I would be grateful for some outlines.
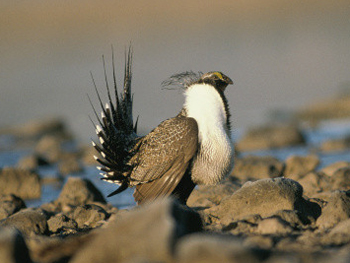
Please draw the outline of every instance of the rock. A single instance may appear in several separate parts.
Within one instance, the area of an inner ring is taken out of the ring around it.
[[[261,221],[258,226],[257,231],[259,234],[266,235],[284,235],[284,236],[289,234],[292,233],[293,229],[283,220],[277,217],[271,217],[273,218],[268,218]]]
[[[322,175],[318,173],[314,172],[311,172],[307,174],[297,181],[303,186],[303,187],[305,195],[308,196],[314,196],[314,195],[323,191],[323,186],[326,186],[326,183],[329,183],[329,180]]]
[[[340,222],[327,234],[323,237],[322,242],[324,244],[335,246],[339,246],[350,242],[350,219],[346,219],[346,220]]]
[[[350,147],[350,137],[346,137],[344,138],[329,140],[328,140],[322,143],[319,149],[324,152],[328,152],[343,151],[348,150]]]
[[[81,248],[88,242],[92,240],[95,235],[92,231],[87,234],[84,234],[68,236],[64,238],[60,237],[35,236],[35,237],[26,239],[30,252],[31,257],[34,262],[45,263],[64,263],[69,262],[70,258]]]
[[[82,166],[77,159],[73,158],[67,158],[69,159],[65,159],[59,163],[59,173],[62,175],[67,175],[69,174],[82,172],[84,170]]]
[[[62,146],[61,145],[63,141],[59,138],[54,136],[48,135],[47,135],[40,139],[35,148],[35,153],[41,156],[47,160],[51,163],[53,163],[58,162],[61,158],[63,154]]]
[[[199,215],[193,211],[185,207],[179,205],[171,199],[165,199],[138,207],[120,217],[115,221],[109,223],[106,228],[100,230],[94,239],[78,252],[69,263],[109,262],[129,262],[142,259],[143,262],[172,262],[174,248],[179,238],[202,229]]]
[[[100,221],[108,219],[109,215],[102,207],[96,205],[90,204],[85,205],[76,207],[73,213],[72,217],[77,223],[79,228],[88,227],[94,228],[98,226]]]
[[[23,199],[33,199],[41,197],[41,184],[39,175],[35,173],[20,169],[7,167],[0,170],[0,193],[5,194],[14,194]]]
[[[322,210],[321,216],[317,219],[316,224],[317,227],[322,230],[334,227],[338,223],[342,221],[346,220],[350,218],[350,193],[343,191],[336,190],[332,194],[331,198],[326,206]]]
[[[253,235],[255,236],[249,236],[245,239],[243,244],[244,244],[245,247],[257,248],[264,249],[272,249],[274,245],[274,242],[271,236]]]
[[[242,245],[242,241],[236,238],[218,235],[212,235],[201,233],[193,234],[182,239],[176,247],[176,262],[183,263],[194,263],[217,262],[223,263],[236,262],[248,262],[252,263],[256,262],[260,262],[260,258],[267,257],[262,251],[260,255],[255,251]]]
[[[341,168],[335,171],[331,178],[332,190],[349,190],[350,188],[350,166],[342,168]]]
[[[0,195],[0,220],[1,220],[17,212],[21,209],[26,208],[26,206],[23,200],[20,198],[12,194],[7,194],[9,195]]]
[[[31,170],[31,171],[36,169],[40,166],[48,165],[49,163],[45,158],[40,156],[41,155],[31,154],[33,155],[26,156],[19,160],[19,161],[17,165],[18,168],[27,170]]]
[[[62,138],[69,138],[72,136],[66,131],[65,125],[63,121],[57,118],[50,118],[52,119],[35,120],[22,124],[17,127],[13,127],[2,131],[0,133],[10,133],[21,139],[26,138],[37,139],[45,135],[49,134],[54,136],[58,136]]]
[[[252,233],[256,233],[257,225],[258,224],[254,223],[244,220],[238,220],[240,221],[233,222],[226,226],[221,229],[224,232],[229,232],[234,235],[237,236],[244,235],[248,235]]]
[[[187,202],[187,205],[191,207],[210,207],[214,205],[219,204],[223,198],[227,196],[232,194],[235,190],[239,189],[241,186],[239,183],[226,180],[226,181],[221,183],[217,185],[209,186],[201,185],[196,189],[192,192]]]
[[[308,223],[307,221],[302,221],[302,219],[306,219],[301,215],[299,214],[301,213],[295,210],[279,210],[281,211],[277,211],[271,218],[278,218],[285,222],[287,222],[291,227],[296,228]]]
[[[7,227],[14,228],[20,231],[24,235],[28,236],[45,234],[47,230],[47,217],[43,211],[44,210],[27,208],[28,209],[23,209],[7,218],[0,221],[0,227]]]
[[[233,193],[232,195],[222,200],[221,204],[203,211],[216,218],[221,219],[221,224],[226,225],[233,221],[239,220],[249,215],[258,214],[263,217],[268,217],[280,210],[296,210],[304,213],[308,218],[307,211],[313,211],[310,215],[316,218],[318,215],[308,206],[309,202],[302,197],[303,189],[299,183],[291,179],[283,178],[275,178],[271,179],[263,179],[253,182],[248,182],[243,185],[242,188]],[[310,206],[319,206],[314,203]]]
[[[293,155],[289,157],[288,157],[285,162],[286,166],[284,172],[284,176],[288,178],[290,178],[296,180],[310,172],[314,171],[316,169],[320,162],[319,158],[315,155],[301,156]]]
[[[296,126],[288,125],[284,125],[282,126],[266,126],[254,128],[248,131],[236,144],[237,150],[240,151],[249,151],[265,149],[278,148],[290,146],[300,145],[305,143],[305,140],[300,130]]]
[[[320,172],[321,172],[330,177],[338,170],[342,168],[349,167],[350,167],[350,162],[340,161],[338,162],[333,163],[328,166],[324,167]]]
[[[82,147],[81,152],[82,157],[81,158],[84,163],[84,164],[89,165],[98,165],[98,163],[93,156],[94,155],[96,155],[96,150],[90,145],[88,146]]]
[[[350,96],[340,96],[342,97],[326,99],[322,101],[311,104],[306,107],[302,109],[297,113],[297,117],[302,120],[312,122],[316,122],[327,119],[333,119],[346,118],[350,116]]]
[[[14,229],[4,228],[0,228],[0,262],[5,263],[31,263],[32,261],[30,257],[28,249],[24,240],[22,236],[19,232]]]
[[[283,172],[284,168],[284,164],[277,159],[273,157],[267,156],[247,156],[243,158],[237,159],[231,176],[238,178],[242,180],[255,179],[272,178],[281,176]]]
[[[52,217],[47,221],[48,229],[51,233],[55,233],[66,230],[67,229],[76,229],[78,226],[77,222],[74,220],[70,218],[65,215],[61,214],[58,214]]]
[[[86,179],[83,179],[75,177],[69,177],[62,190],[57,200],[60,204],[69,205],[75,206],[82,205],[93,202],[97,202],[106,203],[105,199],[98,189],[92,184],[90,180]]]

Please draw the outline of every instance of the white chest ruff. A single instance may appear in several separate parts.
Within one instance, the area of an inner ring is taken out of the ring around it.
[[[199,133],[198,135],[200,147],[197,155],[194,161],[192,171],[192,180],[197,184],[215,184],[221,181],[233,168],[233,144],[226,123],[227,119],[223,102],[218,92],[212,86],[204,84],[196,84],[187,89],[185,93],[186,98],[185,103],[185,107],[187,112],[187,116],[193,118],[197,121]]]

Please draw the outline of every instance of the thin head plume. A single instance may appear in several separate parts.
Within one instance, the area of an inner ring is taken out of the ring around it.
[[[187,71],[181,73],[175,74],[171,76],[166,80],[162,82],[162,89],[172,89],[174,88],[169,88],[169,86],[177,86],[181,88],[186,88],[198,81],[203,74],[204,73],[200,72]]]

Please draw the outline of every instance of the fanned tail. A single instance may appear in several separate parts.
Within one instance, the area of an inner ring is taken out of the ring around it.
[[[116,183],[121,185],[118,189],[109,195],[110,196],[117,194],[127,189],[130,183],[130,175],[132,168],[128,163],[133,154],[132,150],[137,142],[137,120],[134,125],[132,110],[133,100],[131,92],[132,68],[132,49],[131,45],[125,55],[124,84],[122,92],[118,95],[115,64],[114,57],[114,53],[112,48],[112,62],[114,98],[114,103],[113,101],[108,79],[104,56],[102,56],[105,82],[107,93],[108,101],[104,106],[92,74],[91,74],[94,87],[102,111],[100,117],[97,113],[96,109],[89,98],[90,103],[97,119],[98,124],[94,124],[99,143],[92,140],[92,145],[100,155],[93,157],[102,165],[97,167],[101,172],[102,179],[109,182]]]

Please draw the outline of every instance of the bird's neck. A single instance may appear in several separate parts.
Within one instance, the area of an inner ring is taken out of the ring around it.
[[[185,92],[185,99],[184,108],[186,112],[186,116],[194,118],[197,122],[199,130],[199,139],[202,141],[208,139],[208,137],[218,132],[223,132],[227,133],[229,129],[227,126],[228,121],[227,120],[228,118],[226,106],[222,98],[218,91],[212,86],[207,84],[194,84],[188,88]]]

